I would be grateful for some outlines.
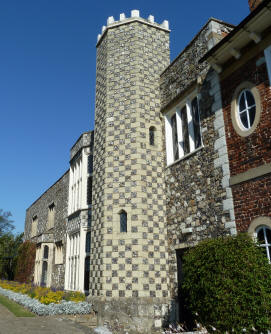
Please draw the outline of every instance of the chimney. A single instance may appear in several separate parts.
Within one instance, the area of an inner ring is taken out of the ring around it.
[[[264,0],[248,0],[249,5],[250,9],[250,11],[252,11]]]

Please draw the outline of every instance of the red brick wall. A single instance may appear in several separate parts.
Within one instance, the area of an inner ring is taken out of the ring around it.
[[[264,56],[263,53],[248,62],[221,82],[222,95],[226,137],[228,149],[231,176],[247,171],[252,168],[271,162],[271,90],[269,83],[267,71],[265,63],[257,67],[255,62]],[[245,231],[253,218],[260,216],[267,215],[271,215],[271,173],[268,176],[246,182],[232,187],[233,194],[237,227],[238,231]],[[242,137],[237,134],[233,127],[231,117],[231,104],[232,98],[237,87],[244,81],[248,81],[254,83],[260,94],[262,110],[260,121],[257,127],[253,133],[246,137]]]
[[[267,216],[271,217],[271,178],[270,174],[267,176],[241,183],[241,184],[233,186],[232,189],[234,201],[234,206],[236,222],[237,230],[239,232],[243,232],[247,230],[252,220],[257,217],[262,216]]]

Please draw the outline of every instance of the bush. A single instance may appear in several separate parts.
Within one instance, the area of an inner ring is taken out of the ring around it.
[[[197,320],[204,325],[212,332],[212,326],[221,332],[230,331],[234,328],[235,333],[240,333],[245,331],[249,333],[254,331],[266,333],[271,327],[271,268],[266,257],[261,250],[247,234],[241,234],[236,237],[227,237],[204,241],[186,253],[183,259],[183,273],[184,277],[182,287],[183,292],[188,307]]]

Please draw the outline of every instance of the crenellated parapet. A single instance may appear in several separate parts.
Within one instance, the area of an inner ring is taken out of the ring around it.
[[[153,15],[149,15],[147,19],[140,17],[140,11],[138,10],[132,10],[131,12],[131,16],[129,17],[125,17],[127,16],[123,13],[120,14],[119,20],[115,20],[113,16],[108,17],[106,26],[102,26],[102,29],[101,34],[98,34],[97,39],[97,44],[98,44],[108,29],[121,25],[136,21],[139,21],[145,24],[159,28],[166,31],[170,31],[169,28],[169,23],[166,19],[160,24],[155,22],[154,16]]]

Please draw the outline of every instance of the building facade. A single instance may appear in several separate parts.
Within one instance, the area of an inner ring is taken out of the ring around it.
[[[167,20],[158,25],[151,14],[147,19],[141,18],[138,10],[132,10],[130,18],[121,13],[119,21],[110,16],[97,40],[95,131],[82,134],[71,150],[69,171],[27,209],[25,231],[25,237],[37,243],[34,283],[85,292],[97,312],[100,323],[116,320],[141,333],[149,333],[152,329],[161,327],[166,320],[187,321],[180,293],[182,257],[185,250],[208,238],[247,232],[259,238],[270,260],[269,247],[271,243],[271,159],[270,153],[271,123],[271,23],[270,0],[249,2],[252,12],[237,27],[215,19],[210,19],[174,61],[169,62],[169,26]]]

